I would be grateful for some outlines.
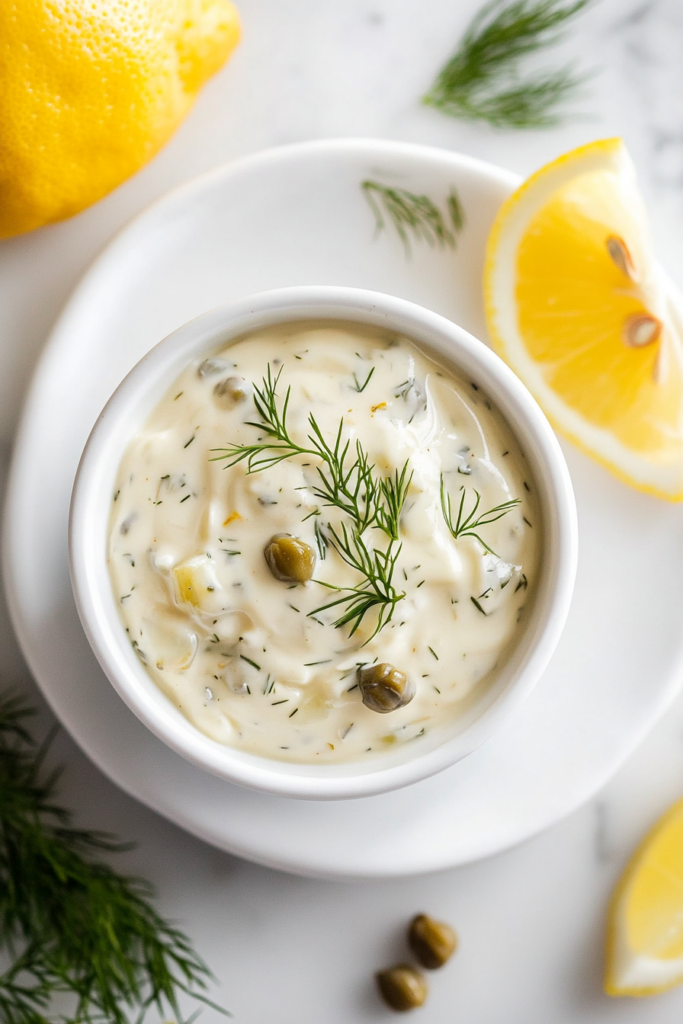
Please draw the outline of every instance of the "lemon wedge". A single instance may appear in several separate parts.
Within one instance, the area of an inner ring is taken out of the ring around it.
[[[646,837],[628,865],[615,891],[610,912],[605,989],[608,994],[615,996],[642,996],[660,992],[683,982],[683,800],[672,807]]]
[[[683,500],[683,328],[676,295],[653,257],[646,214],[632,163],[620,138],[594,142],[568,153],[536,172],[502,205],[489,237],[484,279],[487,320],[494,347],[529,388],[555,427],[629,485],[670,500]]]

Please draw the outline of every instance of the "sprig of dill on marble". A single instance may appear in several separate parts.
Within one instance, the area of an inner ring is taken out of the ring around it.
[[[444,66],[423,101],[451,116],[463,119],[484,121],[498,128],[549,128],[561,122],[563,104],[574,94],[584,78],[577,75],[571,65],[521,76],[524,59],[558,42],[569,22],[585,9],[589,0],[490,0],[472,20],[454,55]]]
[[[345,610],[334,622],[335,627],[351,625],[350,635],[354,634],[369,611],[377,609],[377,624],[369,640],[391,620],[396,604],[406,596],[393,587],[393,575],[399,551],[399,523],[412,477],[408,472],[408,461],[389,478],[379,478],[359,440],[352,449],[349,439],[344,442],[344,419],[340,420],[332,445],[327,442],[313,414],[309,415],[308,445],[296,442],[289,433],[287,417],[292,388],[287,388],[283,400],[279,403],[277,389],[283,367],[274,376],[270,364],[260,386],[254,386],[254,401],[260,420],[246,422],[267,436],[250,445],[231,444],[225,449],[212,449],[218,453],[211,461],[227,461],[226,469],[245,461],[248,474],[260,472],[294,456],[313,457],[320,461],[316,468],[318,479],[311,489],[315,497],[326,507],[334,507],[350,519],[350,527],[343,523],[338,531],[328,524],[323,528],[316,518],[315,535],[321,559],[330,544],[344,561],[361,575],[363,581],[356,587],[341,587],[318,580],[313,581],[337,592],[340,596],[312,611],[311,616],[334,607],[344,606]],[[380,529],[389,540],[386,550],[368,546],[362,535],[369,529]]]
[[[366,179],[361,184],[363,193],[374,215],[377,235],[386,230],[387,220],[392,222],[408,254],[411,250],[411,241],[425,241],[431,246],[456,248],[457,238],[464,226],[464,211],[456,189],[452,188],[446,200],[446,216],[429,196],[390,186],[377,181]]]
[[[130,848],[106,834],[74,828],[70,814],[55,801],[59,770],[48,772],[44,764],[49,741],[37,746],[25,725],[32,713],[16,695],[0,694],[0,948],[12,963],[0,975],[0,1018],[4,1024],[106,1024],[127,1024],[129,1020],[141,1021],[148,1008],[181,1019],[177,996],[183,992],[220,1011],[204,994],[212,975],[192,947],[188,938],[159,915],[151,901],[154,892],[146,881],[117,874],[102,857]],[[56,999],[60,1013],[53,1010]]]
[[[479,532],[483,526],[489,525],[499,520],[520,503],[520,499],[511,499],[477,515],[481,500],[481,495],[474,489],[474,502],[468,513],[465,509],[467,490],[463,485],[460,489],[461,495],[456,517],[454,523],[451,497],[446,488],[443,476],[441,476],[440,487],[440,498],[443,517],[452,536],[456,540],[465,537],[473,537],[488,552],[496,557],[500,557],[482,538]]]

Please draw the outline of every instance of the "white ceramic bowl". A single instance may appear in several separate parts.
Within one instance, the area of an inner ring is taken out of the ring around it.
[[[189,761],[226,780],[274,794],[311,799],[337,799],[371,795],[405,786],[438,772],[469,754],[499,728],[532,690],[551,657],[563,629],[572,596],[577,561],[577,528],[575,503],[567,467],[552,428],[524,385],[492,351],[454,323],[418,305],[387,295],[355,289],[316,286],[290,288],[261,293],[210,311],[170,334],[135,366],[112,396],[94,426],[81,459],[72,496],[69,539],[71,576],[77,607],[87,637],[108,678],[129,707],[154,734]],[[118,612],[107,568],[107,531],[115,476],[125,448],[177,376],[193,359],[249,332],[280,323],[307,319],[347,321],[393,329],[414,340],[424,351],[479,385],[492,399],[519,440],[536,483],[542,523],[541,572],[535,597],[523,632],[506,663],[435,746],[410,746],[369,762],[329,766],[299,765],[270,760],[220,744],[203,734],[178,711],[152,681],[130,646]]]

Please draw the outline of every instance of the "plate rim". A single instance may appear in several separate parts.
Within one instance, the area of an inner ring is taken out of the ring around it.
[[[52,700],[49,682],[38,669],[38,657],[31,634],[30,616],[21,599],[21,575],[12,559],[13,540],[21,512],[20,479],[24,471],[26,441],[41,380],[68,341],[70,321],[77,313],[83,295],[92,291],[107,272],[109,263],[117,259],[119,248],[170,208],[221,179],[254,168],[308,154],[364,151],[374,158],[403,156],[482,171],[511,190],[521,181],[519,176],[490,162],[439,147],[387,139],[352,137],[318,139],[272,147],[228,161],[168,190],[133,215],[108,239],[83,272],[61,308],[38,357],[22,405],[13,443],[4,504],[1,545],[3,582],[11,623],[24,657],[36,683],[55,716],[76,743],[104,775],[131,797],[213,846],[266,867],[319,878],[395,878],[440,871],[481,860],[525,842],[559,822],[590,800],[621,767],[677,696],[683,677],[683,649],[679,652],[676,667],[650,713],[624,749],[576,798],[526,831],[501,842],[486,843],[475,854],[457,858],[443,856],[440,861],[392,872],[326,868],[313,859],[305,863],[286,855],[272,856],[252,850],[243,841],[219,839],[189,820],[182,810],[156,806],[103,765],[97,752],[87,740],[73,734]]]

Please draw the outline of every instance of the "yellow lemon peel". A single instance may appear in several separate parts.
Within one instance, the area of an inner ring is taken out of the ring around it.
[[[531,390],[555,427],[630,486],[676,501],[683,499],[683,346],[678,299],[654,260],[645,210],[637,187],[635,171],[621,139],[606,139],[586,145],[563,156],[534,174],[502,205],[490,234],[485,267],[485,300],[487,320],[494,347]]]
[[[189,110],[200,88],[223,64],[238,42],[240,30],[237,12],[230,0],[25,0],[3,0],[0,11],[0,238],[13,236],[75,214],[104,196],[148,161],[163,146]]]
[[[683,800],[673,806],[652,829],[632,858],[619,881],[612,900],[609,917],[605,990],[611,996],[643,996],[661,992],[683,982]]]

